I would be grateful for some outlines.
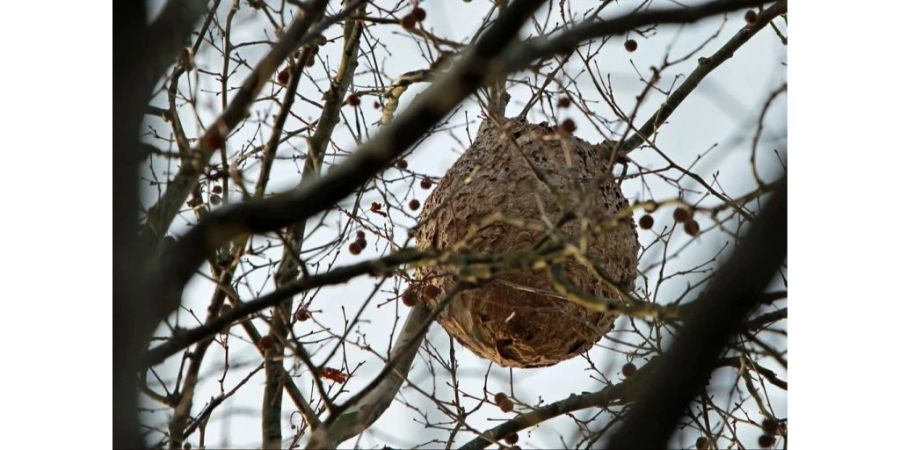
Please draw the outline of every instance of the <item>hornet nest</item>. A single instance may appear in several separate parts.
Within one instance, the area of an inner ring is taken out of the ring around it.
[[[632,214],[625,212],[618,221],[614,218],[629,206],[616,181],[604,168],[610,164],[611,145],[594,145],[545,124],[536,125],[513,119],[503,119],[501,128],[487,119],[481,125],[474,143],[452,166],[424,204],[416,232],[418,249],[454,250],[474,254],[503,254],[533,251],[536,245],[550,237],[548,233],[567,210],[577,215],[558,229],[574,245],[584,244],[586,259],[620,286],[632,290],[637,273],[637,236]],[[539,367],[552,365],[588,350],[613,327],[616,315],[590,310],[554,291],[549,270],[535,266],[497,272],[488,282],[459,293],[437,318],[446,331],[474,353],[506,367]],[[417,269],[411,290],[431,307],[457,282],[459,273],[452,267],[430,266]],[[621,292],[571,256],[557,261],[569,284],[595,297],[622,299]],[[495,212],[507,220],[484,220]]]

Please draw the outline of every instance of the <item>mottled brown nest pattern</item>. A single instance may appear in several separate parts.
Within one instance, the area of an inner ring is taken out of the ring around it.
[[[461,241],[473,225],[494,212],[546,228],[546,223],[555,223],[567,209],[574,208],[593,225],[610,219],[629,205],[614,178],[599,175],[608,163],[604,148],[571,136],[562,138],[555,130],[545,124],[535,125],[516,120],[504,120],[502,131],[487,118],[480,127],[475,141],[449,170],[424,204],[416,234],[418,248],[448,249]],[[613,327],[615,316],[589,310],[553,293],[546,270],[504,271],[482,286],[461,292],[437,318],[446,331],[476,354],[506,367],[543,367],[573,357],[587,350]],[[588,257],[621,285],[631,289],[637,274],[637,236],[631,215],[607,231],[597,234],[585,233]],[[547,234],[543,232],[496,221],[480,230],[463,246],[466,252],[482,254],[529,250]],[[433,306],[442,295],[431,298],[424,293],[447,293],[457,278],[444,267],[428,267],[417,270],[413,287],[418,297]],[[599,297],[620,298],[615,290],[595,277],[572,258],[562,263],[566,277],[578,288]],[[571,220],[561,230],[568,236],[579,236],[582,220]],[[561,195],[555,197],[529,166],[523,155]]]

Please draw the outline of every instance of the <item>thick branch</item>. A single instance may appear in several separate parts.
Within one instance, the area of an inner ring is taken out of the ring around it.
[[[138,166],[142,158],[144,148],[137,139],[142,117],[150,97],[153,84],[174,58],[176,49],[187,40],[194,23],[206,8],[206,1],[196,0],[189,2],[169,2],[158,20],[148,28],[145,1],[115,2],[113,12],[113,218],[113,343],[113,445],[118,448],[144,447],[144,443],[138,431],[136,374],[145,339],[157,322],[149,312],[153,309],[144,286],[143,269],[150,251],[137,240],[138,184]]]
[[[748,7],[755,7],[765,3],[770,3],[775,0],[717,0],[696,6],[659,9],[633,13],[605,21],[596,20],[586,21],[553,36],[532,38],[513,47],[504,54],[502,65],[494,70],[508,73],[523,70],[531,66],[534,61],[547,58],[553,55],[569,53],[583,42],[602,37],[622,34],[639,27],[657,24],[673,24],[692,23],[711,16]]]

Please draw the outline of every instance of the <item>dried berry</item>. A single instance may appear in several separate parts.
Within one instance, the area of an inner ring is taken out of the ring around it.
[[[762,434],[758,439],[758,443],[760,447],[765,448],[772,447],[775,443],[776,439],[774,436],[767,434]]]
[[[367,246],[367,242],[364,238],[362,239],[357,239],[355,242],[359,245],[361,250],[364,250]]]
[[[636,51],[637,47],[637,43],[636,41],[632,39],[627,39],[624,45],[627,52],[632,52]]]
[[[699,223],[695,220],[691,219],[684,223],[684,228],[685,232],[691,236],[697,236],[700,230]]]
[[[639,220],[639,226],[643,229],[651,229],[654,223],[654,220],[652,216],[648,214],[644,214]]]
[[[370,205],[370,209],[373,211],[378,211],[380,210],[382,205],[380,203],[374,202]]]
[[[401,25],[404,29],[409,30],[413,30],[415,27],[416,23],[416,19],[412,14],[408,14],[401,19]]]
[[[374,101],[373,104],[373,108],[376,109],[380,109],[381,107],[381,106],[380,102],[376,101]]]
[[[507,398],[503,400],[505,401],[498,402],[498,406],[502,412],[509,412],[513,410],[514,408],[512,401]]]
[[[285,85],[289,82],[290,76],[290,69],[286,68],[282,70],[277,74],[277,80],[280,84]]]
[[[354,255],[357,255],[361,253],[362,249],[362,248],[358,241],[355,241],[349,245],[349,252]]]
[[[223,190],[222,186],[218,185],[216,185],[212,187],[212,193],[217,194],[221,194]]]
[[[211,127],[207,132],[203,139],[204,139],[207,148],[211,150],[219,149],[225,145],[225,140],[221,133],[218,131],[218,127]]]
[[[353,93],[349,94],[346,100],[346,103],[351,106],[356,107],[360,105],[360,100],[359,98],[356,94]]]
[[[561,108],[567,108],[572,105],[571,104],[571,99],[568,97],[561,97],[558,101],[557,107]]]
[[[682,207],[677,207],[673,214],[673,217],[676,222],[681,223],[688,221],[691,218],[692,214],[690,210],[686,208]]]
[[[774,435],[778,433],[779,426],[777,421],[768,418],[762,421],[762,426],[763,431],[767,434]]]
[[[634,375],[636,371],[636,366],[632,363],[630,362],[625,364],[622,368],[622,372],[623,376],[627,378],[632,376]]]
[[[751,25],[757,22],[758,18],[756,11],[752,10],[748,10],[745,15],[744,18],[747,23],[747,24],[751,24]]]
[[[366,236],[364,232],[360,230],[358,232],[357,230],[356,236],[357,240],[365,240]]]
[[[221,197],[218,195],[214,194],[212,195],[211,195],[209,199],[211,204],[216,205],[220,204],[221,202]]]
[[[409,203],[409,208],[414,211],[420,208],[420,202],[416,199],[412,199]]]
[[[577,128],[574,121],[570,118],[566,118],[560,125],[560,131],[561,131],[567,134],[572,134],[575,130]]]
[[[326,38],[322,35],[317,35],[315,38],[315,43],[320,46],[324,45],[328,42]]]
[[[324,367],[319,370],[319,372],[322,378],[328,379],[335,382],[342,383],[346,382],[348,375],[337,369],[326,367]]]
[[[407,161],[403,159],[398,159],[395,164],[398,168],[403,170],[407,169],[408,165]]]
[[[294,316],[297,321],[301,321],[302,322],[307,320],[311,318],[311,312],[305,307],[301,307],[296,311]]]
[[[519,438],[517,433],[513,432],[506,436],[504,439],[509,445],[515,444],[518,442]]]
[[[418,300],[414,291],[410,289],[402,294],[401,299],[403,303],[407,306],[411,307],[415,305]]]
[[[420,7],[416,7],[411,11],[411,15],[415,18],[416,21],[420,22],[424,21],[427,15],[425,10]]]
[[[709,449],[710,445],[710,441],[707,437],[703,436],[697,438],[695,445],[698,450],[705,450]]]
[[[259,348],[265,351],[267,351],[274,348],[274,338],[270,335],[266,335],[261,337],[258,343]]]
[[[424,287],[424,291],[423,292],[426,297],[430,299],[434,299],[440,295],[440,289],[433,285],[429,284]]]
[[[432,183],[430,179],[426,178],[425,178],[421,180],[420,185],[421,188],[427,190],[431,188],[432,187]]]

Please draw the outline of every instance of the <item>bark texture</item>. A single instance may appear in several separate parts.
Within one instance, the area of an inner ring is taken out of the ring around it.
[[[629,206],[615,179],[605,175],[609,159],[608,145],[595,145],[557,131],[545,123],[536,125],[517,120],[503,120],[501,126],[485,119],[472,146],[457,161],[425,202],[416,235],[418,248],[499,254],[530,251],[549,234],[566,213],[575,213],[550,239],[566,239],[577,246],[583,244],[583,256],[623,288],[631,289],[637,274],[637,236],[632,215],[622,212]],[[507,367],[539,367],[551,365],[586,351],[614,326],[615,316],[589,310],[554,294],[548,272],[540,266],[530,270],[499,272],[484,286],[461,293],[437,319],[444,328],[464,345],[478,355]],[[413,288],[418,298],[431,305],[463,275],[448,268],[430,266],[418,270]],[[598,297],[621,299],[619,291],[596,276],[590,268],[570,257],[558,262],[569,280],[580,289]],[[610,223],[601,233],[593,232],[599,223]]]

